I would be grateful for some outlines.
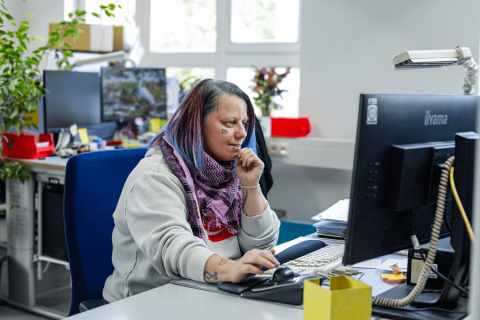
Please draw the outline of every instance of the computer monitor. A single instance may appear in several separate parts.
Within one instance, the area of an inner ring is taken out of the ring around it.
[[[71,125],[75,124],[79,127],[95,126],[101,124],[101,93],[100,78],[99,73],[65,71],[44,71],[44,84],[45,88],[44,107],[44,131],[47,133],[61,132],[67,130]]]
[[[426,243],[430,238],[436,206],[436,196],[441,164],[455,154],[455,141],[457,133],[476,131],[476,117],[479,100],[479,96],[361,94],[350,200],[349,218],[347,226],[345,251],[343,263],[348,265],[412,247],[412,228],[421,243]],[[452,221],[452,211],[456,209],[449,194],[445,213],[448,220]],[[444,225],[441,231],[442,238],[450,234]],[[473,178],[473,167],[469,167],[468,171]],[[461,251],[462,243],[456,245]],[[463,229],[460,224],[457,229]]]
[[[108,67],[102,69],[101,73],[102,81],[102,122],[110,121],[125,122],[133,119],[137,117],[148,118],[146,117],[167,119],[167,107],[166,82],[165,69],[157,68],[136,68]]]

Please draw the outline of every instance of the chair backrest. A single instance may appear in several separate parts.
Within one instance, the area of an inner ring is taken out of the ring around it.
[[[112,234],[114,223],[112,215],[115,209],[123,187],[128,176],[148,150],[144,148],[133,149],[113,150],[80,154],[69,159],[66,170],[64,200],[64,217],[66,240],[70,265],[72,284],[72,299],[70,315],[79,313],[79,303],[85,300],[102,298],[102,292],[107,277],[113,273],[112,254]]]

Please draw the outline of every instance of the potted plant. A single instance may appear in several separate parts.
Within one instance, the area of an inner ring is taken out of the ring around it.
[[[68,58],[74,54],[68,49],[69,45],[64,42],[64,37],[78,38],[82,30],[77,28],[78,21],[85,21],[86,11],[78,10],[69,14],[71,21],[65,21],[55,24],[57,28],[50,33],[50,37],[46,44],[33,51],[31,56],[26,56],[27,46],[37,40],[46,41],[38,36],[30,36],[28,32],[30,24],[28,20],[24,20],[19,23],[15,22],[13,17],[9,14],[4,0],[0,0],[0,59],[2,74],[0,78],[0,117],[4,119],[0,126],[0,136],[5,140],[4,134],[12,128],[19,134],[25,129],[37,128],[35,124],[28,123],[28,115],[35,111],[40,97],[44,95],[44,91],[39,64],[47,51],[54,50],[58,69],[64,68],[69,69],[70,65]],[[27,168],[12,159],[5,158],[3,150],[4,144],[0,142],[0,179],[7,181],[19,178],[21,182],[30,181],[30,175],[22,169]],[[110,4],[105,6],[101,5],[100,9],[105,11],[107,16],[114,16],[112,12],[116,7],[121,8],[118,4]],[[10,149],[13,143],[9,141],[6,145]],[[91,13],[98,18],[99,13]],[[26,15],[30,18],[35,18],[30,14]],[[6,29],[7,25],[14,30]]]
[[[277,109],[280,106],[272,100],[276,96],[281,96],[282,92],[288,91],[286,90],[281,90],[278,86],[282,81],[290,72],[290,68],[287,68],[285,73],[281,74],[277,74],[274,67],[270,68],[254,68],[255,74],[253,81],[256,85],[252,87],[254,92],[258,94],[257,97],[254,97],[254,102],[260,110],[262,116],[270,117],[273,110]]]

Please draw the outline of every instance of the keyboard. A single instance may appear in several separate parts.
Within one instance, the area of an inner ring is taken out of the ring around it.
[[[296,274],[308,274],[317,275],[328,274],[334,269],[342,265],[342,259],[343,259],[345,244],[332,244],[293,260],[282,264],[281,266],[291,267]],[[272,276],[276,269],[275,267],[264,272],[263,277],[268,276]]]

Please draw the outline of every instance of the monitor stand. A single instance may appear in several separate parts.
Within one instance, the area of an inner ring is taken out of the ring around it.
[[[457,191],[469,220],[472,221],[475,153],[475,146],[480,137],[478,133],[471,132],[465,133],[457,133],[455,140],[455,148],[454,179]],[[451,245],[455,252],[454,259],[448,277],[452,282],[461,287],[465,287],[467,283],[469,274],[471,241],[458,206],[454,202],[452,213],[452,220]],[[421,295],[415,300],[414,304],[418,306],[427,307],[438,307],[444,309],[452,309],[456,307],[462,293],[457,289],[446,283],[439,297],[425,296]]]
[[[372,314],[375,315],[391,319],[410,320],[438,319],[451,320],[463,319],[468,311],[468,299],[462,296],[457,302],[457,306],[451,311],[457,311],[459,312],[446,313],[441,310],[431,309],[430,310],[418,311],[420,309],[426,308],[423,306],[411,305],[401,308],[392,308],[376,306],[377,305],[372,306]],[[411,285],[401,284],[379,295],[380,297],[394,299],[401,299],[405,297],[413,290],[414,286]],[[419,297],[420,299],[424,299],[428,301],[438,301],[441,295],[440,293],[422,293]]]
[[[473,203],[474,168],[475,158],[475,146],[477,141],[480,140],[480,135],[473,132],[458,133],[455,140],[456,146],[455,146],[454,179],[457,191],[469,220],[472,221]],[[452,213],[452,220],[451,245],[455,252],[454,259],[448,277],[454,284],[464,287],[467,283],[469,274],[471,242],[462,217],[457,205],[454,202]],[[424,293],[420,294],[412,305],[421,308],[432,307],[444,309],[452,309],[457,308],[461,297],[461,292],[457,289],[446,283],[440,293]],[[410,293],[414,286],[404,285],[399,285],[379,296],[386,298],[401,299],[405,297]]]

